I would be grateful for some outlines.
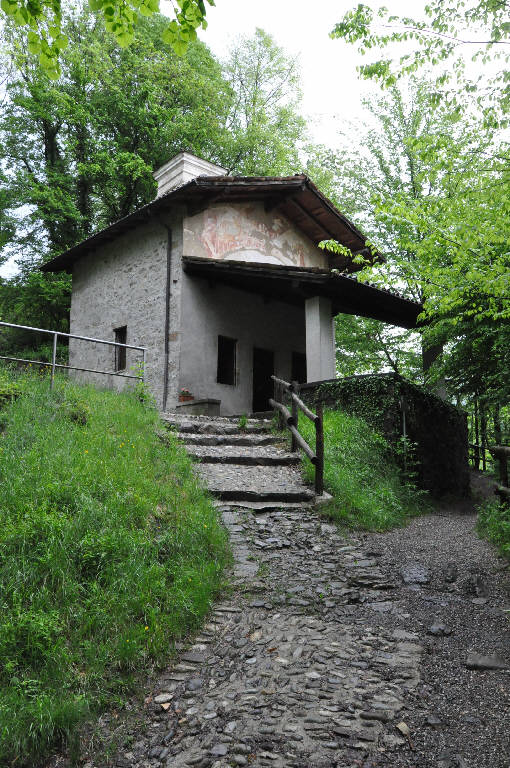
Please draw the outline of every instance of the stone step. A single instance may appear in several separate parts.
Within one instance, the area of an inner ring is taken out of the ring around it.
[[[271,427],[271,421],[256,419],[248,419],[241,428],[239,418],[191,416],[181,416],[167,413],[161,415],[162,420],[170,427],[176,428],[179,432],[186,433],[209,434],[262,434],[268,432]]]
[[[182,421],[174,424],[168,422],[170,426],[174,426],[182,433],[207,434],[221,434],[225,435],[240,434],[263,434],[268,432],[269,428],[265,426],[256,424],[248,424],[241,429],[238,424],[219,424],[215,422],[205,423],[201,423]]]
[[[218,500],[213,503],[221,510],[226,510],[235,508],[248,509],[256,515],[274,511],[289,510],[287,511],[295,510],[314,509],[318,506],[331,502],[332,496],[325,491],[322,496],[315,496],[306,502],[298,501],[281,501],[276,500],[256,501],[246,501],[240,500],[236,501],[224,500]]]
[[[197,465],[197,471],[211,493],[220,500],[235,501],[266,502],[272,501],[293,502],[305,502],[313,500],[315,496],[312,490],[305,485],[299,472],[295,467],[281,466],[266,466],[262,467],[252,466],[213,464],[202,463]]]
[[[276,490],[260,491],[244,489],[230,489],[222,487],[209,487],[209,491],[218,499],[222,501],[241,502],[265,502],[268,507],[274,508],[274,503],[279,502],[310,502],[314,500],[314,493],[306,488],[289,490]]]
[[[229,464],[260,466],[292,466],[300,463],[300,456],[296,453],[291,453],[281,450],[274,446],[214,446],[194,445],[188,447],[188,453],[197,460],[204,463]]]
[[[185,433],[178,432],[178,436],[187,446],[195,446],[199,445],[204,446],[261,446],[276,445],[281,443],[281,437],[269,434],[254,435],[239,433],[229,435],[217,434],[207,434]]]

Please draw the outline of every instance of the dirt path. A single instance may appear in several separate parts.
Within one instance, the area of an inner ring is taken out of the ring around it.
[[[157,768],[260,766],[307,768],[504,768],[510,767],[509,670],[469,670],[466,665],[469,652],[510,660],[509,623],[503,609],[509,607],[509,574],[491,548],[473,533],[474,515],[448,510],[414,520],[409,527],[386,534],[357,535],[347,539],[318,514],[299,507],[263,512],[225,507],[222,514],[231,536],[236,561],[233,592],[217,609],[193,645],[182,649],[178,663],[167,670],[123,712],[101,717],[86,767]],[[403,722],[409,729],[409,737],[396,728]]]

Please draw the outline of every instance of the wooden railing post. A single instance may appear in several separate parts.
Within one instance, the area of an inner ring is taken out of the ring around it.
[[[299,412],[298,405],[295,399],[291,397],[291,406],[292,418],[294,427],[298,430],[298,426]],[[297,452],[297,443],[294,434],[292,434],[291,439],[291,452]],[[299,393],[299,385],[297,381],[293,381],[292,384],[292,390],[297,396]]]
[[[278,386],[278,394],[277,401],[284,405],[284,388],[281,382]],[[285,426],[284,418],[282,412],[279,411],[279,430],[283,430]]]
[[[316,448],[315,452],[317,458],[315,468],[315,493],[319,496],[323,495],[324,479],[324,445],[323,422],[323,406],[321,402],[318,402],[316,407],[317,417],[315,422],[316,434]]]

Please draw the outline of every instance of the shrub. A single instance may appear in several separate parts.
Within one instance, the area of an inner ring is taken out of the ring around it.
[[[0,508],[2,512],[0,547],[0,764],[31,765],[60,739],[72,738],[75,727],[89,713],[114,702],[120,703],[139,673],[166,657],[174,641],[199,623],[221,585],[221,573],[227,557],[226,536],[211,502],[201,489],[187,455],[172,434],[164,444],[155,436],[159,423],[157,411],[141,403],[135,394],[118,394],[79,386],[56,377],[55,390],[50,392],[47,378],[25,374],[17,379],[23,394],[4,409],[5,431],[0,436]]]
[[[12,400],[19,396],[20,392],[20,388],[12,376],[9,375],[6,369],[0,369],[0,410]]]

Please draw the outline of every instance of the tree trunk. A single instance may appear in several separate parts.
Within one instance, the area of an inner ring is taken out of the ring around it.
[[[485,472],[487,468],[486,461],[487,435],[487,414],[484,402],[480,403],[480,419],[481,435],[482,457],[482,470]]]
[[[474,412],[475,434],[475,446],[476,444],[475,453],[475,467],[478,472],[479,468],[479,418],[478,399],[475,399],[474,406]]]
[[[500,408],[499,404],[494,406],[492,416],[493,414],[494,438],[494,443],[497,445],[502,445],[502,429],[500,415]],[[495,468],[497,471],[499,477],[501,477],[501,466],[502,460],[498,458],[495,460],[497,465]]]

